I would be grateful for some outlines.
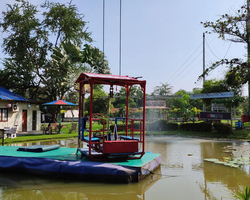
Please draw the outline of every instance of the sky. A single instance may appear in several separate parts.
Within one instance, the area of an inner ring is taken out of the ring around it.
[[[152,93],[155,87],[167,83],[172,87],[172,93],[176,92],[181,89],[192,92],[193,88],[202,88],[203,81],[197,82],[197,78],[203,72],[203,33],[210,30],[204,28],[200,22],[211,21],[216,21],[223,14],[233,14],[246,2],[243,0],[191,0],[193,1],[177,0],[172,1],[166,0],[121,0],[121,24],[120,21],[120,0],[105,0],[104,15],[103,21],[103,0],[75,0],[71,1],[77,6],[79,12],[85,16],[84,19],[87,23],[88,31],[92,33],[91,37],[95,40],[91,45],[97,47],[105,53],[112,74],[119,75],[121,68],[121,75],[127,75],[133,77],[137,77],[142,76],[141,80],[147,80],[147,85],[146,94]],[[205,34],[205,67],[207,68],[214,62],[224,58],[232,59],[236,57],[246,59],[246,44],[237,44],[220,39],[216,33]],[[227,68],[223,66],[215,70],[205,78],[208,79],[222,79]],[[0,11],[5,10],[6,2],[11,4],[15,1],[5,0],[0,0]],[[30,0],[30,2],[36,5],[40,5],[45,0]],[[68,0],[59,0],[56,2],[65,3],[70,2]],[[0,33],[0,44],[3,40],[3,35]],[[5,55],[0,53],[1,60]],[[244,87],[244,95],[248,95]],[[121,26],[121,41],[120,38],[120,24]]]

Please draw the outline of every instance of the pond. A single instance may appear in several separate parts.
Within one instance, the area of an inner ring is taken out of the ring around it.
[[[166,136],[150,137],[146,137],[146,151],[149,151],[162,154],[162,167],[139,183],[123,184],[109,184],[101,183],[79,182],[68,180],[53,180],[45,179],[19,174],[0,174],[0,200],[25,199],[58,199],[62,200],[85,199],[87,200],[92,199],[144,199],[149,200],[153,199],[194,200],[234,199],[233,195],[245,187],[250,185],[250,181],[249,168],[233,168],[204,161],[205,158],[222,158],[230,155],[225,149],[233,151],[235,156],[249,157],[250,153],[249,142],[222,141]],[[68,147],[77,148],[77,143],[76,139],[63,140],[23,144],[15,144],[22,146],[40,144],[59,144],[63,147]]]

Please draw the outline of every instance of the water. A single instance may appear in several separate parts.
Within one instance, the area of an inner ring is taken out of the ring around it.
[[[237,169],[206,162],[204,162],[204,158],[221,158],[229,155],[229,151],[233,150],[235,156],[249,157],[249,142],[220,141],[206,140],[188,138],[172,137],[148,137],[146,140],[146,151],[150,151],[156,153],[161,153],[162,157],[162,163],[161,168],[140,183],[124,184],[113,184],[81,182],[77,182],[70,180],[53,180],[45,179],[19,174],[0,174],[0,200],[26,199],[45,200],[49,199],[53,200],[55,199],[66,200],[81,199],[88,200],[93,199],[97,200],[116,199],[137,199],[154,200],[158,199],[183,200],[216,200],[235,199],[233,194],[238,192],[245,187],[250,185],[250,181],[249,168]],[[20,145],[49,144],[59,144],[64,147],[72,147],[76,148],[77,144],[75,139],[71,140],[65,140],[23,144],[17,144]]]

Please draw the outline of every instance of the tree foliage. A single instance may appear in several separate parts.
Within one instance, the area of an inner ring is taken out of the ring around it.
[[[249,28],[247,23],[248,19],[248,15],[249,9],[247,5],[243,5],[234,15],[226,14],[222,15],[219,19],[214,22],[206,21],[208,22],[201,22],[205,28],[208,28],[219,35],[219,38],[222,38],[224,40],[228,40],[233,42],[237,42],[247,44],[248,50],[249,53]],[[214,63],[208,68],[205,71],[198,79],[200,79],[209,74],[213,70],[221,65],[225,65],[229,68],[227,73],[225,77],[226,82],[225,83],[235,88],[241,88],[244,84],[248,82],[250,77],[249,74],[249,57],[246,61],[238,58],[234,58],[230,60],[228,59],[222,59]]]
[[[143,93],[140,87],[138,86],[133,86],[130,88],[129,95],[129,103],[130,107],[136,107],[138,108],[143,106]],[[126,105],[127,91],[125,87],[121,87],[119,91],[115,93],[114,98],[115,96],[115,101],[113,103],[114,107],[117,108],[122,108]]]
[[[16,93],[28,98],[50,101],[59,98],[64,98],[65,94],[73,87],[73,82],[81,72],[88,71],[99,73],[104,72],[109,73],[108,63],[104,58],[103,54],[99,49],[92,47],[88,44],[83,45],[84,43],[92,41],[90,34],[87,30],[86,23],[83,19],[84,16],[78,12],[77,7],[70,2],[67,5],[59,3],[51,3],[47,1],[39,8],[44,11],[41,15],[37,6],[32,5],[29,1],[21,0],[16,0],[15,4],[6,4],[6,11],[2,12],[2,19],[0,23],[0,28],[4,35],[3,42],[3,49],[6,56],[3,63],[4,67],[0,71],[0,85],[7,89],[11,89]]]
[[[54,74],[53,78],[60,79],[61,87],[65,87],[65,91],[69,91],[74,88],[75,81],[81,72],[101,73],[105,74],[110,72],[107,61],[103,59],[103,54],[98,48],[94,48],[87,44],[85,44],[82,50],[69,41],[65,41],[61,43],[61,48],[57,47],[53,48],[53,53],[51,56],[53,60],[53,68],[49,70]]]
[[[76,6],[71,4],[71,2],[70,2],[67,7],[65,4],[50,2],[46,0],[44,4],[41,5],[41,7],[46,9],[43,13],[44,19],[42,23],[45,28],[54,35],[56,36],[55,44],[54,45],[55,47],[59,45],[59,47],[61,43],[66,40],[71,41],[75,44],[79,46],[85,41],[92,42],[92,38],[90,36],[90,32],[87,32],[86,26],[86,22],[83,19],[84,15],[78,13],[77,7]]]
[[[234,91],[234,97],[228,98],[209,99],[203,99],[203,102],[208,106],[212,105],[211,104],[211,103],[222,104],[229,108],[238,106],[240,103],[245,101],[243,97],[240,97],[239,93],[238,92],[240,91],[235,90],[227,84],[225,80],[217,80],[213,79],[211,80],[207,80],[203,86],[202,93],[208,93],[225,92]]]
[[[162,96],[171,94],[172,86],[171,86],[167,83],[163,84],[165,83],[161,83],[161,84],[160,86],[156,86],[153,91],[151,95],[155,96],[159,95]]]
[[[27,90],[29,89],[29,97],[32,98],[37,90],[43,79],[43,71],[41,67],[49,64],[46,58],[50,45],[47,39],[48,33],[43,29],[42,29],[40,21],[35,17],[38,12],[37,7],[25,1],[17,1],[22,4],[15,3],[14,5],[7,4],[7,11],[3,11],[3,20],[0,24],[2,31],[6,36],[3,40],[3,50],[9,57],[4,60],[5,69],[0,75],[1,85],[6,86],[7,89],[11,88],[17,93],[22,95],[26,97]]]
[[[109,107],[109,101],[108,96],[102,89],[102,87],[96,87],[93,91],[93,113],[100,113],[106,115],[107,115]],[[90,95],[86,100],[85,107],[85,111],[88,111],[89,114],[90,108]]]

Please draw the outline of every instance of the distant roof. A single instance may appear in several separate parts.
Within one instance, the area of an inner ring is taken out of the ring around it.
[[[0,87],[0,100],[8,100],[23,101],[29,101],[29,100],[18,95],[2,87]]]
[[[156,100],[154,101],[146,101],[146,104],[145,109],[166,109],[170,110],[170,108],[166,106],[166,101],[158,100],[158,101]]]
[[[148,101],[147,99],[146,104],[146,106],[150,106],[161,107],[166,107],[166,101],[160,100],[156,101],[158,100],[152,101]]]

